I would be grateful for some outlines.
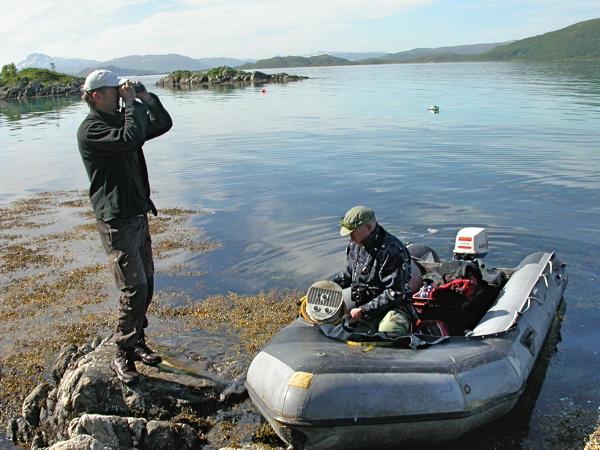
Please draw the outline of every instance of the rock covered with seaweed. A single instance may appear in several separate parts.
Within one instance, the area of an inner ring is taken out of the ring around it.
[[[308,77],[284,73],[268,74],[258,71],[248,72],[236,69],[226,66],[222,66],[205,71],[176,71],[160,79],[157,83],[158,86],[175,88],[180,87],[210,86],[245,84],[283,83],[307,79]]]

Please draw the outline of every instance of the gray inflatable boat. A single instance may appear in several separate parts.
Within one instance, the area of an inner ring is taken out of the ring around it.
[[[318,327],[299,318],[279,332],[254,359],[248,371],[246,385],[251,399],[279,436],[293,449],[342,449],[381,448],[451,440],[509,412],[525,389],[525,385],[562,298],[567,282],[566,267],[553,252],[540,252],[527,255],[515,269],[488,270],[481,264],[484,277],[491,283],[498,283],[498,295],[476,325],[462,335],[449,337],[442,343],[421,349],[374,346],[355,346],[326,337]],[[433,251],[428,258],[417,257],[418,275],[435,272],[442,276],[452,272],[464,262],[460,260],[440,262]]]

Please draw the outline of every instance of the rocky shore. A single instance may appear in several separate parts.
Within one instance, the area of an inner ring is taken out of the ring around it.
[[[67,84],[53,84],[43,83],[39,81],[23,81],[11,86],[0,86],[0,99],[19,99],[43,97],[54,96],[77,96],[81,95],[81,89],[84,79],[76,79]]]
[[[116,292],[100,246],[86,192],[43,192],[0,207],[0,448],[10,448],[11,441],[20,448],[63,450],[172,449],[282,449],[283,445],[248,398],[243,385],[249,362],[271,336],[296,317],[298,292],[269,291],[248,295],[230,294],[198,297],[184,287],[202,282],[202,268],[193,264],[192,257],[203,252],[219,251],[222,244],[206,237],[191,219],[210,212],[159,206],[159,216],[150,218],[159,284],[150,312],[149,340],[164,358],[157,368],[136,364],[142,380],[135,388],[122,385],[108,366],[116,349],[109,340],[117,318],[115,304]],[[585,410],[562,402],[555,411],[533,413],[546,366],[541,365],[539,377],[531,377],[529,390],[522,397],[523,405],[507,416],[450,444],[466,450],[485,448],[573,448],[600,450],[600,424],[597,410]],[[536,420],[544,435],[530,435],[529,420]]]
[[[224,66],[206,71],[175,71],[155,83],[159,86],[172,88],[228,85],[241,84],[283,83],[303,80],[309,78],[304,76],[292,75],[285,73],[268,74],[258,71],[248,72],[231,68],[231,67]]]
[[[141,379],[137,386],[129,387],[118,381],[109,367],[110,360],[114,357],[115,348],[107,339],[78,347],[71,345],[63,348],[52,369],[53,382],[42,382],[25,398],[20,415],[13,417],[8,427],[8,437],[16,444],[31,444],[31,449],[48,448],[52,450],[81,449],[115,449],[134,448],[150,450],[214,448],[219,447],[220,435],[211,434],[217,414],[246,399],[245,391],[240,380],[227,385],[217,379],[192,373],[175,367],[166,362],[151,368],[138,363]],[[260,425],[260,416],[255,412],[253,417],[246,416],[247,421]]]
[[[237,85],[275,83],[284,83],[303,80],[309,77],[284,73],[268,74],[258,71],[248,72],[225,66],[216,68],[201,72],[183,71],[175,71],[156,82],[157,86],[172,88],[183,88]],[[84,78],[75,78],[67,83],[49,82],[34,80],[20,80],[9,85],[0,86],[0,99],[22,99],[55,96],[79,96],[84,82]]]
[[[279,448],[282,444],[256,411],[243,389],[244,375],[253,356],[273,333],[294,318],[297,294],[276,292],[244,296],[233,294],[197,298],[185,288],[193,280],[201,281],[202,271],[191,263],[191,258],[203,252],[218,251],[220,243],[207,238],[190,220],[207,212],[177,208],[159,207],[159,216],[150,218],[159,286],[150,311],[149,337],[151,345],[161,353],[164,362],[154,368],[137,363],[142,382],[133,388],[120,383],[109,366],[116,350],[110,339],[117,319],[115,301],[117,294],[102,252],[86,192],[43,192],[0,208],[0,448],[6,448],[11,441],[20,448],[87,449],[164,449]]]

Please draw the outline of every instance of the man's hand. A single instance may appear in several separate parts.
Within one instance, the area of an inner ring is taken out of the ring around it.
[[[363,312],[361,308],[354,308],[350,311],[350,315],[353,320],[360,320],[363,316]]]
[[[135,101],[136,95],[135,90],[132,84],[131,85],[128,81],[119,86],[119,94],[123,100],[125,104],[130,104]]]
[[[152,98],[148,92],[143,84],[139,83],[139,84],[142,88],[142,90],[138,92],[136,92],[137,98],[138,98],[144,102],[146,103],[152,101]]]

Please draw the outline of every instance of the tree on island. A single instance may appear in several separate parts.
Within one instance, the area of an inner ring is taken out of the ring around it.
[[[6,82],[16,77],[17,73],[17,69],[15,64],[14,63],[10,63],[3,66],[2,65],[1,73],[1,77],[4,82]]]

